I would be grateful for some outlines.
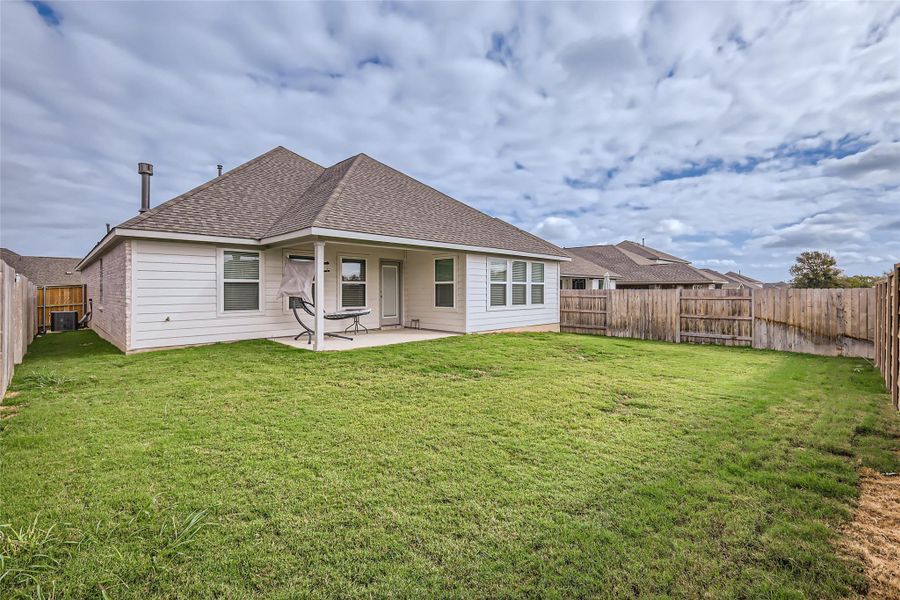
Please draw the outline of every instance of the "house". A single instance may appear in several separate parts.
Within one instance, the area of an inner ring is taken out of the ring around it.
[[[726,280],[726,282],[722,287],[725,289],[760,289],[764,287],[763,282],[754,279],[731,271],[724,274],[711,269],[705,268],[701,270],[711,276]]]
[[[78,258],[32,256],[24,256],[5,248],[0,248],[0,258],[9,265],[18,273],[22,274],[38,287],[48,286],[77,286],[82,284],[81,274],[76,270],[76,266],[79,262]]]
[[[677,288],[712,289],[721,288],[727,281],[723,278],[711,275],[692,266],[689,261],[635,242],[625,240],[615,245],[600,245],[565,248],[570,255],[598,267],[598,272],[614,274],[614,287],[622,289],[665,289]],[[582,284],[578,280],[585,276],[581,273],[586,269],[577,266],[574,257],[572,262],[562,264],[562,284],[564,288]]]
[[[571,259],[560,247],[480,212],[362,153],[326,168],[280,146],[153,209],[149,205],[149,181],[153,166],[142,162],[142,206],[140,214],[111,229],[79,264],[95,309],[90,326],[124,351],[293,335],[300,331],[286,299],[276,295],[286,261],[314,261],[317,285],[313,289],[315,308],[315,349],[325,349],[323,331],[342,332],[347,323],[325,320],[325,313],[361,307],[373,309],[360,322],[369,328],[411,327],[457,333],[508,331],[559,331],[559,265]]]
[[[571,261],[562,265],[562,275],[560,281],[561,289],[587,290],[614,289],[620,276],[615,272],[610,270],[575,253],[569,252]]]

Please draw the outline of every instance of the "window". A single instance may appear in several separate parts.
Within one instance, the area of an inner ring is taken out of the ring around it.
[[[229,250],[223,250],[223,311],[236,311],[259,310],[260,306],[260,254],[256,252]]]
[[[582,290],[586,289],[586,279],[581,278],[572,279],[572,290]]]
[[[490,260],[490,306],[505,306],[507,303],[506,293],[507,285],[507,260]]]
[[[103,303],[104,289],[104,273],[103,258],[99,258],[99,303]]]
[[[341,258],[341,308],[361,308],[366,306],[367,292],[367,288],[366,259],[345,258]]]
[[[524,261],[512,261],[512,305],[525,305],[527,302],[527,263]]]
[[[306,262],[314,262],[314,256],[298,255],[291,254],[287,257],[289,261]],[[288,297],[288,309],[301,308],[299,298],[293,297]],[[315,298],[315,283],[312,284],[312,293],[313,301]]]
[[[544,263],[531,263],[531,304],[544,304]]]
[[[489,264],[489,307],[540,305],[545,304],[545,263],[531,262],[520,260],[490,259]]]
[[[452,308],[455,306],[455,265],[454,258],[439,258],[434,260],[434,277],[435,295],[434,302],[435,307]]]

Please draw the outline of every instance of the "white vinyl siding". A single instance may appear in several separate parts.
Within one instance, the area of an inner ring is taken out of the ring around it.
[[[543,266],[543,282],[538,282],[543,291],[543,304],[534,303],[535,273],[529,266],[531,277],[526,305],[512,305],[512,275],[513,263],[520,259],[507,259],[479,254],[467,254],[466,259],[466,332],[491,331],[545,325],[553,325],[559,323],[559,263],[552,261],[540,261]],[[497,305],[501,298],[507,299],[505,304]],[[532,265],[539,261],[524,261]]]
[[[262,303],[258,311],[220,311],[217,277],[217,256],[223,248],[201,243],[136,240],[133,244],[132,338],[128,349],[137,349],[296,335],[300,329],[284,298],[278,297],[277,292],[281,282],[283,263],[287,254],[313,256],[311,244],[262,251]],[[399,250],[326,243],[325,310],[330,313],[338,310],[338,255],[365,257],[369,265],[378,264],[379,259],[403,260],[404,252]],[[361,323],[370,328],[379,328],[379,306],[377,293],[378,275],[376,269],[368,274],[368,306],[372,307],[372,314],[361,317]],[[326,330],[334,332],[342,331],[348,323],[343,321],[326,321]],[[429,304],[432,296],[430,282],[432,275],[429,268],[425,288]],[[301,311],[301,315],[310,323],[312,318]]]
[[[465,292],[466,288],[465,275],[465,255],[453,255],[455,272],[454,295],[454,307],[435,307],[435,260],[448,258],[447,253],[407,251],[402,275],[404,294],[404,305],[402,323],[409,327],[414,319],[418,320],[420,328],[440,331],[465,332]]]

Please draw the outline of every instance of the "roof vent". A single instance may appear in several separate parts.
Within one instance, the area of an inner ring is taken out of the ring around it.
[[[140,213],[147,212],[150,208],[150,178],[153,174],[153,165],[149,163],[138,163],[138,172],[141,176],[142,182],[141,204]]]
[[[217,167],[218,172],[218,176],[221,176],[223,171],[223,166],[222,164],[218,164]]]

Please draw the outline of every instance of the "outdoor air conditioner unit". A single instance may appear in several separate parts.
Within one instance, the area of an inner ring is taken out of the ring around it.
[[[51,317],[51,330],[55,332],[64,331],[74,331],[77,327],[77,311],[53,311],[50,313]]]

